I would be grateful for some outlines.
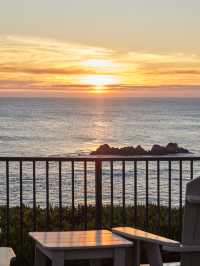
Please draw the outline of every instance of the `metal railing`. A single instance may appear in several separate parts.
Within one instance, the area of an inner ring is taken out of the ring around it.
[[[20,245],[23,246],[24,230],[24,210],[25,206],[29,206],[32,212],[31,227],[32,231],[38,230],[37,222],[38,194],[37,186],[39,182],[41,207],[45,212],[45,230],[52,230],[53,228],[50,229],[51,209],[53,205],[57,206],[58,211],[59,229],[63,231],[63,224],[67,218],[65,211],[65,207],[69,204],[71,211],[70,218],[71,230],[75,229],[74,223],[76,207],[80,204],[83,208],[84,212],[81,218],[84,225],[84,229],[88,229],[88,206],[95,206],[95,223],[94,227],[98,229],[103,227],[102,213],[104,206],[109,205],[110,216],[109,217],[109,225],[111,228],[114,223],[114,207],[120,205],[122,218],[122,225],[127,225],[127,206],[131,207],[133,212],[132,219],[134,225],[139,227],[138,220],[139,216],[138,209],[141,204],[144,208],[144,229],[149,230],[149,211],[151,204],[156,208],[157,222],[156,227],[160,228],[161,224],[161,208],[163,204],[167,210],[168,235],[170,236],[172,225],[172,208],[178,209],[179,217],[179,225],[182,229],[182,221],[185,185],[188,181],[200,173],[200,157],[190,156],[136,156],[138,157],[104,156],[67,157],[0,157],[1,179],[0,187],[2,187],[0,192],[1,196],[4,200],[0,205],[5,208],[5,238],[6,245],[10,245],[11,230],[10,232],[12,214],[11,209],[17,205],[19,213],[19,233]],[[52,203],[51,194],[57,191],[57,197],[53,197],[56,203]],[[76,193],[80,193],[80,189],[83,192],[79,196],[80,203],[76,199]],[[76,170],[78,167],[79,181],[76,180]],[[176,191],[173,195],[174,186],[173,183],[175,179],[176,185]],[[65,193],[65,201],[63,193],[67,186],[68,192]],[[24,197],[24,191],[28,189],[29,192]],[[52,163],[54,168],[53,174],[51,173]],[[90,199],[88,201],[88,193],[91,193]],[[162,197],[162,192],[165,196],[163,201]],[[68,183],[63,184],[66,178]],[[11,194],[15,192],[14,199]],[[116,193],[118,201],[115,200]],[[117,184],[115,178],[117,174]],[[106,189],[106,194],[102,191]],[[154,194],[150,194],[151,189]],[[38,182],[38,174],[40,177]],[[50,182],[54,182],[52,186]]]

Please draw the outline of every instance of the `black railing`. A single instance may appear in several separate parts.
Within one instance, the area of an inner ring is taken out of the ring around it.
[[[56,157],[0,157],[0,172],[1,180],[0,185],[1,207],[6,212],[3,220],[6,226],[2,226],[3,239],[1,239],[1,244],[12,245],[11,239],[14,225],[12,223],[13,219],[12,215],[17,215],[12,211],[15,207],[19,214],[19,223],[16,230],[19,235],[19,245],[22,250],[26,231],[28,230],[32,231],[41,230],[55,230],[51,223],[52,215],[52,208],[56,208],[57,212],[56,229],[62,230],[66,228],[66,222],[70,225],[69,229],[73,230],[77,228],[76,208],[80,205],[83,211],[79,222],[83,224],[81,228],[85,229],[93,227],[98,229],[106,226],[111,227],[117,224],[123,225],[130,224],[150,230],[154,227],[156,232],[160,232],[163,221],[162,212],[163,207],[165,211],[168,237],[172,235],[173,223],[173,210],[175,209],[178,214],[178,226],[180,232],[182,227],[182,219],[184,203],[185,186],[187,182],[200,174],[200,157],[190,156],[168,156],[138,157],[100,156],[86,156],[84,157],[70,157],[66,158]],[[45,213],[43,229],[40,229],[41,221],[38,221],[38,206]],[[24,215],[25,208],[28,208],[31,213],[31,225],[27,227]],[[106,220],[104,212],[105,206],[109,206],[109,221]],[[156,215],[152,223],[151,209],[152,205]],[[120,211],[120,222],[115,219],[117,210]],[[91,226],[91,215],[94,214],[94,224]],[[66,207],[70,207],[70,212],[66,213]],[[89,208],[94,208],[90,214]]]

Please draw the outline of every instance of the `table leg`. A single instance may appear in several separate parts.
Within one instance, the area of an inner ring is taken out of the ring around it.
[[[141,241],[137,240],[133,242],[135,243],[134,244],[133,251],[134,249],[133,261],[133,265],[136,266],[140,266],[140,242]]]
[[[36,247],[35,250],[35,260],[34,265],[37,266],[46,266],[46,258],[44,254]]]
[[[139,265],[135,263],[135,258],[136,260],[135,255],[135,251],[133,247],[129,248],[126,248],[126,266],[137,266]]]
[[[53,255],[52,262],[52,266],[64,266],[64,252],[54,252]]]
[[[114,266],[126,266],[126,249],[124,248],[116,248],[114,254]]]
[[[151,266],[163,266],[163,265],[160,249],[159,245],[151,243],[145,243],[145,248],[147,253],[148,261],[150,265]]]
[[[134,246],[130,248],[127,248],[126,251],[126,266],[140,266],[140,241],[134,241]]]
[[[90,260],[90,266],[101,266],[102,265],[101,260]]]
[[[133,266],[133,248],[127,248],[126,251],[126,266]]]
[[[52,266],[64,266],[64,260],[54,259],[52,261]]]

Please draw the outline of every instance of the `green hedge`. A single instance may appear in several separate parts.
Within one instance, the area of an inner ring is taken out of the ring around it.
[[[23,206],[23,242],[22,244],[20,234],[21,230],[20,221],[20,211],[19,207],[10,208],[10,232],[9,245],[13,248],[17,255],[16,266],[32,266],[33,264],[34,245],[28,235],[28,232],[33,231],[33,209],[29,207]],[[179,240],[181,232],[180,223],[180,214],[178,209],[173,208],[171,212],[171,229],[169,233],[168,220],[168,207],[161,207],[160,212],[160,228],[158,225],[158,208],[153,205],[149,205],[149,214],[148,216],[149,220],[148,231],[168,237],[169,236],[173,239]],[[72,211],[70,207],[63,208],[63,230],[68,230],[72,229],[72,223],[74,230],[84,230],[84,216],[85,210],[83,206],[77,206],[74,211],[74,219],[72,216]],[[137,221],[134,215],[135,212],[134,207],[128,206],[125,211],[126,213],[126,226],[135,226],[141,229],[145,229],[145,206],[142,205],[137,207]],[[49,223],[49,231],[53,231],[60,230],[59,223],[59,209],[56,207],[50,207],[49,216],[50,216]],[[36,209],[36,231],[46,231],[46,210],[38,207]],[[1,246],[6,245],[6,207],[0,207],[0,226],[1,230],[0,239]],[[113,226],[122,226],[124,214],[122,206],[115,206],[113,209]],[[103,228],[111,228],[111,210],[110,206],[104,206],[102,212],[102,220]],[[87,211],[88,229],[95,229],[95,206],[88,206]],[[165,259],[174,259],[171,255],[165,254]],[[77,264],[66,264],[69,265],[88,265],[83,263]],[[112,265],[105,261],[105,265]]]

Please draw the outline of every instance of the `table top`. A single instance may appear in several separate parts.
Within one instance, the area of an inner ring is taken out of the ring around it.
[[[86,231],[75,231],[53,232],[30,232],[29,234],[37,243],[46,248],[51,249],[79,249],[104,248],[127,247],[132,247],[133,243],[115,234],[108,230],[88,230]]]
[[[140,230],[132,227],[115,227],[117,228],[112,228],[112,231],[117,234],[121,236],[125,237],[132,240],[139,240],[153,243],[162,245],[173,246],[179,244],[179,242],[157,235]]]
[[[13,248],[4,247],[0,247],[0,266],[5,266],[10,265],[10,260],[13,258],[15,258],[15,255],[12,249]]]

